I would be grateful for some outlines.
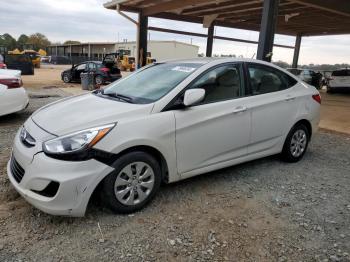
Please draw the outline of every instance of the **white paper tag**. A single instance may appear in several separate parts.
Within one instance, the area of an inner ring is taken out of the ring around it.
[[[193,72],[195,69],[195,68],[183,66],[177,66],[171,69],[173,71],[177,71],[189,73]]]

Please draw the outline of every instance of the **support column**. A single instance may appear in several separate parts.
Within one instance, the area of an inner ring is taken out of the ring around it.
[[[299,58],[300,50],[302,35],[297,35],[296,38],[294,53],[293,58],[292,68],[297,68],[298,66],[298,62]]]
[[[139,68],[146,65],[147,61],[147,46],[148,26],[148,18],[147,16],[143,16],[141,12],[139,15],[139,20],[137,34],[137,68]]]
[[[279,0],[264,0],[260,31],[259,36],[259,41],[257,55],[257,59],[266,61],[271,62],[272,54],[274,39],[275,31],[277,23],[278,10]]]
[[[212,55],[213,46],[214,32],[214,23],[213,23],[209,26],[208,31],[207,41],[206,52],[206,57],[211,57]]]

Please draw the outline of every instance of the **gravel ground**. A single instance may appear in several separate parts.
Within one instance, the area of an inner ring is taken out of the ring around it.
[[[304,159],[297,164],[287,164],[279,161],[278,157],[270,157],[214,172],[162,187],[158,195],[146,209],[132,215],[115,215],[101,207],[98,201],[94,201],[89,207],[86,217],[80,218],[53,217],[33,208],[20,197],[11,186],[6,176],[6,163],[9,159],[12,142],[16,130],[35,109],[67,94],[57,89],[48,89],[32,95],[31,105],[25,112],[0,118],[0,261],[227,261],[350,261],[350,137],[346,136],[322,132],[316,135]]]

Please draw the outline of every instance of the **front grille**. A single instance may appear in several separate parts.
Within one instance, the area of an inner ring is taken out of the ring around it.
[[[10,168],[13,178],[18,182],[16,183],[20,183],[25,173],[24,169],[23,169],[13,156],[11,157]]]

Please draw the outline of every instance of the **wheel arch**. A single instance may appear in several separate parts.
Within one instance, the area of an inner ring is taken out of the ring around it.
[[[122,156],[128,153],[135,152],[144,152],[149,154],[156,158],[156,159],[160,165],[161,170],[162,174],[162,182],[164,183],[168,183],[169,179],[169,173],[167,161],[161,152],[155,148],[151,146],[145,145],[139,145],[137,146],[132,146],[128,148],[123,150],[117,154],[116,153],[113,157],[113,162]],[[95,188],[90,196],[89,203],[94,199],[98,198],[98,194],[101,189],[102,184],[104,180],[108,175],[107,175],[99,181]]]
[[[295,123],[291,129],[296,126],[300,124],[302,124],[307,128],[309,135],[309,139],[311,139],[313,130],[312,129],[312,125],[310,121],[306,119],[303,119],[299,120]]]
[[[116,155],[116,159],[125,154],[138,151],[144,152],[149,154],[156,158],[156,159],[160,165],[160,166],[162,173],[162,181],[166,183],[170,180],[169,179],[168,165],[166,160],[162,153],[157,149],[151,146],[147,145],[140,145],[138,146],[133,146],[126,149],[125,149]]]

